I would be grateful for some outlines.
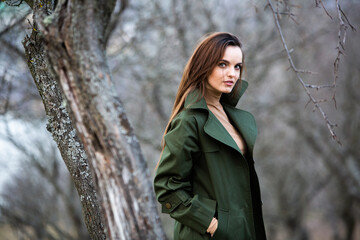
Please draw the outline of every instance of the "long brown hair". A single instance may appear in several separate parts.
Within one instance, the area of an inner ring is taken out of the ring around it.
[[[205,86],[208,77],[224,55],[225,50],[227,46],[237,46],[242,49],[242,44],[236,36],[230,33],[222,32],[216,32],[205,35],[196,47],[194,52],[186,64],[178,90],[169,120],[167,124],[161,141],[162,151],[164,150],[165,144],[164,137],[168,131],[170,124],[174,118],[184,107],[184,103],[187,96],[191,91],[197,88],[201,91],[202,96],[204,96]],[[243,56],[243,66],[240,71],[240,79],[241,79],[243,70],[245,65],[244,60],[244,53]],[[241,84],[236,84],[237,88]]]

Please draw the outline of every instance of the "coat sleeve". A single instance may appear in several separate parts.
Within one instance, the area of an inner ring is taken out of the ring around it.
[[[163,213],[169,213],[171,217],[183,224],[197,231],[202,234],[206,233],[208,227],[215,214],[216,208],[216,201],[211,199],[206,198],[197,194],[192,194],[191,173],[194,159],[193,156],[199,154],[198,134],[197,132],[196,121],[194,117],[188,117],[187,119],[181,118],[174,119],[170,126],[170,129],[165,137],[165,147],[161,157],[154,181],[154,187],[157,198],[161,204]]]

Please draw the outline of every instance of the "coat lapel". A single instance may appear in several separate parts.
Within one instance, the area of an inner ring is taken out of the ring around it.
[[[242,135],[249,149],[251,156],[253,151],[255,141],[257,133],[255,121],[252,115],[248,112],[235,108],[238,101],[247,88],[248,84],[246,81],[242,81],[241,86],[236,93],[223,94],[220,101],[223,105],[224,109],[230,120],[234,126]],[[205,109],[208,113],[208,118],[205,124],[204,129],[205,133],[217,140],[231,147],[241,153],[239,148],[236,143],[231,136],[220,122],[207,107],[206,101],[201,95],[200,90],[195,90],[190,92],[185,101],[185,108],[198,109]]]
[[[205,133],[217,140],[233,148],[239,152],[241,153],[240,149],[239,148],[231,136],[220,122],[211,111],[209,111],[208,118],[205,124],[204,129]]]
[[[255,142],[257,134],[257,130],[255,120],[253,116],[249,112],[231,107],[233,106],[223,105],[224,109],[230,120],[234,126],[242,135],[249,149],[250,154],[252,155]]]

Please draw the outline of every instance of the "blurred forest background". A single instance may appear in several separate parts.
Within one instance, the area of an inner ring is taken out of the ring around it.
[[[244,45],[247,72],[244,78],[249,82],[249,87],[238,106],[253,113],[257,121],[259,132],[254,155],[262,189],[263,206],[266,228],[269,240],[309,239],[314,240],[351,240],[360,239],[360,76],[360,52],[358,46],[360,34],[348,28],[347,33],[344,54],[340,56],[339,77],[336,88],[309,89],[319,99],[329,99],[321,104],[331,121],[339,124],[335,129],[342,146],[332,139],[324,121],[318,111],[313,112],[313,104],[308,104],[308,97],[290,67],[271,13],[266,1],[250,0],[209,0],[183,1],[138,0],[128,1],[113,27],[107,50],[109,63],[118,94],[124,104],[152,173],[159,158],[161,136],[168,119],[184,66],[200,37],[211,31],[229,31],[239,36]],[[42,101],[27,66],[22,41],[26,34],[30,34],[32,13],[26,3],[14,8],[0,2],[0,239],[89,239],[81,214],[80,200],[51,135],[46,130],[47,121]],[[337,52],[339,24],[335,0],[311,1],[279,1],[282,13],[280,23],[292,57],[297,67],[315,72],[301,75],[306,83],[317,85],[332,84],[334,77],[333,70]],[[342,9],[354,27],[358,29],[360,20],[360,2],[356,0],[341,1]],[[168,235],[172,239],[173,221],[163,214],[163,224]],[[320,5],[316,8],[316,2],[323,2],[327,12]],[[336,105],[331,99],[336,90]]]

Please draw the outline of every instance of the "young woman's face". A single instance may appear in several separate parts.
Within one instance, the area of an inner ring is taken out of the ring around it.
[[[230,93],[240,76],[240,71],[242,67],[242,53],[241,49],[237,46],[228,46],[225,50],[224,54],[222,58],[217,65],[212,71],[208,79],[206,86],[210,90],[214,91],[219,94],[224,93]]]

